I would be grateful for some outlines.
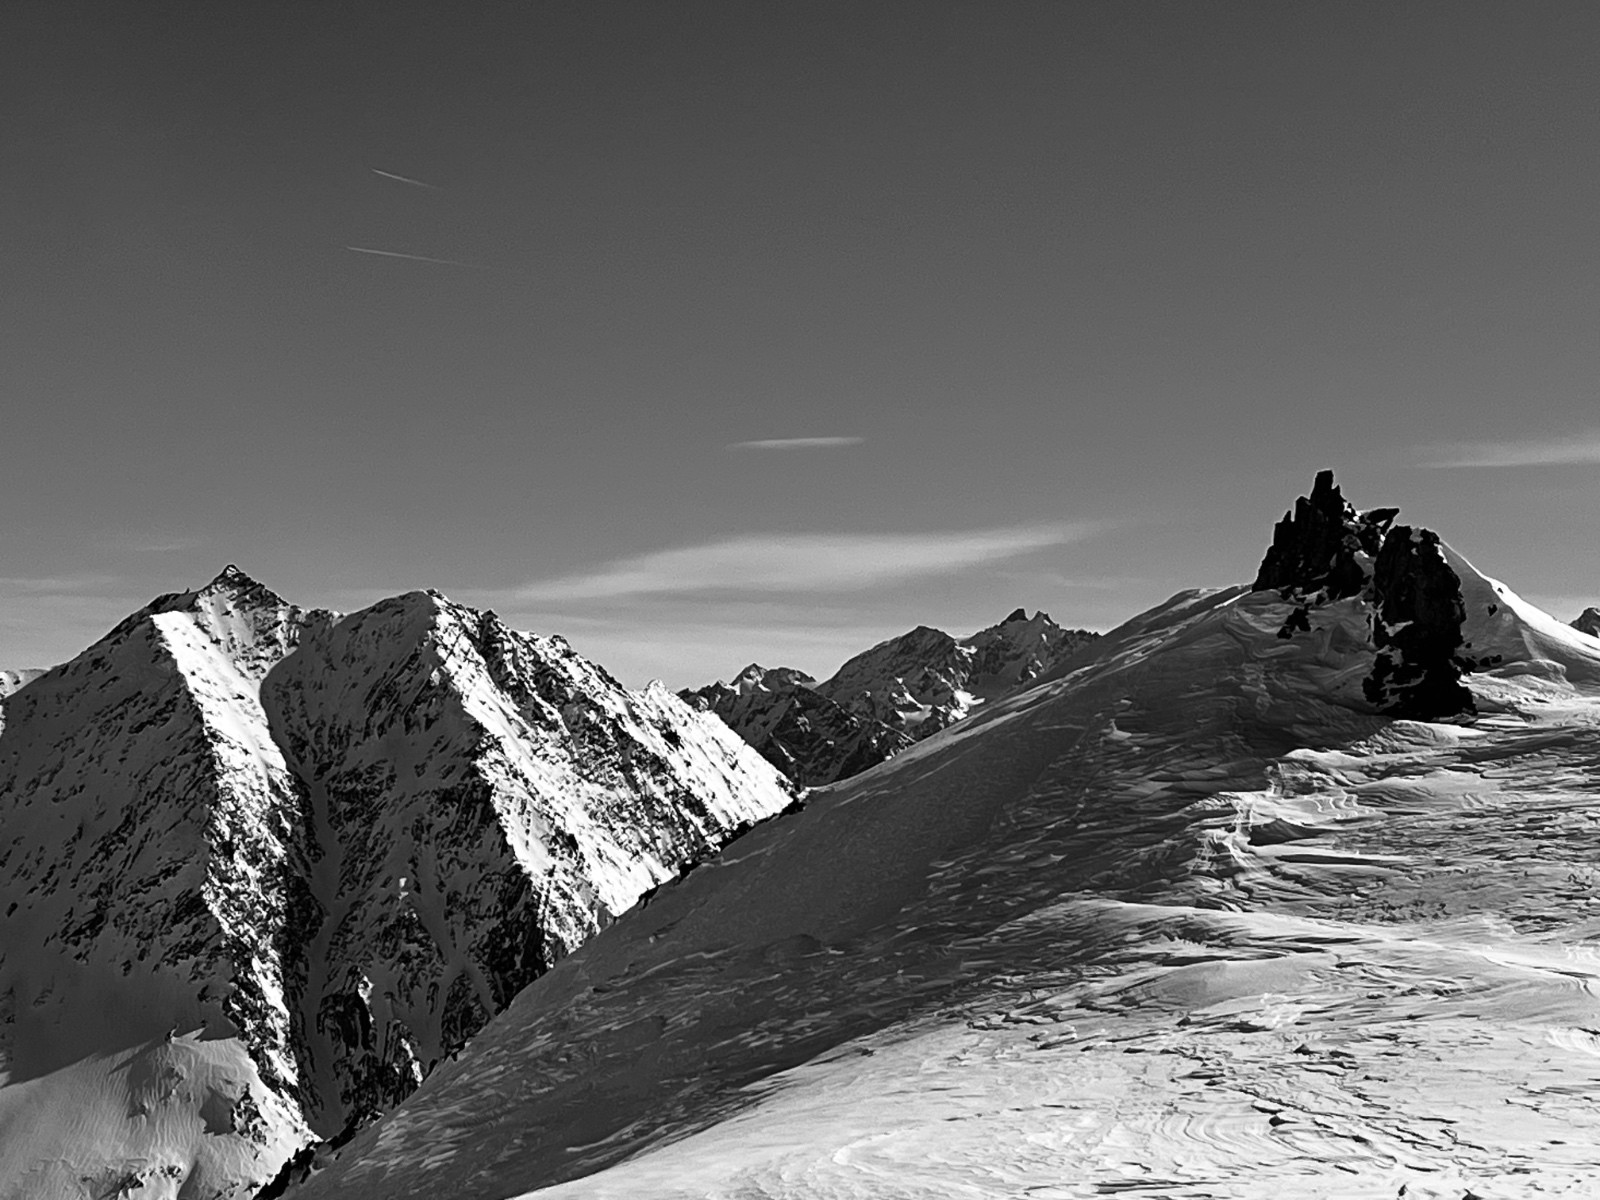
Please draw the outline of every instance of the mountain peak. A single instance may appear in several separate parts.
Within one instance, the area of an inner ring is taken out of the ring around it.
[[[285,605],[287,601],[233,563],[229,563],[208,583],[191,594],[197,596],[217,595],[222,594],[241,597],[249,596],[277,606]]]
[[[208,585],[207,589],[223,586],[257,586],[257,582],[243,571],[235,563],[228,563]]]
[[[1275,527],[1273,540],[1261,564],[1252,590],[1323,592],[1331,599],[1356,595],[1371,577],[1371,566],[1399,509],[1382,508],[1359,512],[1343,496],[1330,469],[1317,472],[1309,496],[1301,496]]]
[[[1024,607],[1018,607],[1001,622],[1002,625],[1020,622],[1026,622],[1028,618]]]
[[[1582,614],[1571,622],[1571,626],[1579,631],[1600,638],[1600,607],[1589,606],[1585,609]]]
[[[237,565],[229,563],[214,577],[201,587],[181,592],[166,593],[153,600],[138,616],[170,612],[195,611],[203,602],[221,600],[227,605],[257,608],[292,608],[284,598],[240,569]]]

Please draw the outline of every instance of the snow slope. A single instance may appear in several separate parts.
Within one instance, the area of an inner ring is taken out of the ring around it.
[[[1183,593],[1107,635],[1090,655],[763,826],[624,917],[523,992],[467,1049],[303,1189],[303,1200],[423,1196],[771,1200],[1134,1196],[1197,1199],[1591,1196],[1600,1166],[1600,879],[1595,762],[1600,760],[1600,642],[1539,612],[1444,548],[1464,600],[1464,640],[1501,661],[1462,676],[1475,708],[1443,723],[1393,719],[1376,710],[1363,685],[1375,667],[1374,602],[1353,589],[1310,605],[1267,588]]]
[[[250,1194],[302,1146],[369,1118],[400,1099],[535,976],[651,888],[791,801],[789,785],[718,721],[692,711],[659,686],[630,693],[559,639],[523,635],[435,593],[412,593],[349,616],[298,609],[231,567],[203,589],[158,598],[85,652],[7,696],[0,773],[0,1197],[79,1197],[90,1175],[131,1195],[205,1197]],[[153,1101],[132,1082],[147,1063],[157,1075],[182,1074]],[[249,1098],[250,1120],[216,1117]]]

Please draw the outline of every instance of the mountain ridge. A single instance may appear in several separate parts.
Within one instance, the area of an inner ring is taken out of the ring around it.
[[[143,1148],[196,1182],[187,1196],[222,1195],[245,1179],[264,1183],[297,1148],[356,1126],[398,1101],[529,981],[653,887],[792,800],[792,787],[719,723],[692,711],[660,686],[630,693],[559,639],[520,634],[435,592],[411,592],[349,615],[297,608],[231,565],[202,588],[160,595],[70,662],[36,676],[6,698],[0,777],[12,842],[0,850],[0,995],[10,996],[0,1034],[4,1079],[33,1089],[82,1088],[82,1051],[141,1054],[196,1031],[226,1081],[216,1103],[266,1114],[251,1137],[225,1132]],[[40,1132],[42,1150],[1,1155],[0,1192],[59,1148]],[[50,1196],[65,1182],[33,1180],[28,1195]]]
[[[1030,618],[1021,607],[999,622],[962,639],[922,625],[852,656],[823,683],[793,668],[749,666],[732,680],[678,693],[685,700],[718,715],[774,765],[801,786],[820,786],[856,775],[972,713],[982,705],[1012,693],[1069,659],[1098,636],[1089,631],[1064,629],[1041,611]]]

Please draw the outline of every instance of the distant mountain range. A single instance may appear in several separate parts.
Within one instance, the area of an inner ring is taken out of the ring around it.
[[[782,772],[802,786],[817,786],[853,776],[964,718],[981,706],[1018,692],[1075,655],[1100,635],[1086,630],[1062,628],[1041,611],[1030,617],[1020,607],[999,623],[962,639],[923,625],[851,657],[829,680],[821,682],[793,668],[750,665],[731,680],[680,692],[682,699],[716,714]]]

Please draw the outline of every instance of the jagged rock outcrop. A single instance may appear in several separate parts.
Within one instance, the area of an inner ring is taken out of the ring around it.
[[[652,888],[791,801],[793,788],[719,722],[692,710],[659,685],[631,693],[557,637],[528,636],[433,592],[409,593],[349,616],[295,607],[232,567],[201,590],[161,596],[71,662],[39,676],[7,699],[7,724],[0,736],[0,998],[0,1068],[30,1079],[69,1069],[83,1055],[156,1042],[177,1031],[238,1041],[270,1134],[243,1169],[263,1183],[313,1131],[325,1138],[391,1107],[540,973]]]
[[[1373,568],[1372,589],[1376,604],[1372,637],[1378,652],[1372,670],[1362,686],[1369,701],[1391,715],[1421,719],[1472,711],[1472,695],[1462,684],[1465,611],[1461,582],[1444,557],[1438,535],[1430,530],[1398,525],[1388,532]]]
[[[1572,627],[1591,636],[1600,637],[1600,607],[1591,606],[1570,623]]]
[[[1294,605],[1277,634],[1282,639],[1314,632],[1312,614],[1317,608],[1348,600],[1367,606],[1374,661],[1362,687],[1367,700],[1388,715],[1427,720],[1473,711],[1472,695],[1460,682],[1463,673],[1481,664],[1469,652],[1464,629],[1467,615],[1460,580],[1434,531],[1393,524],[1399,509],[1383,508],[1359,512],[1344,499],[1329,470],[1316,475],[1313,488],[1275,527],[1273,541],[1262,562],[1252,590],[1275,590]]]
[[[924,625],[852,657],[827,681],[820,683],[793,668],[765,669],[753,664],[732,681],[682,693],[685,699],[715,713],[789,777],[808,787],[849,777],[969,715],[975,708],[1021,689],[1098,637],[1088,630],[1065,630],[1040,611],[1030,618],[1020,607],[1003,621],[962,640]]]
[[[1307,596],[1317,593],[1329,600],[1358,595],[1370,580],[1371,566],[1399,509],[1385,508],[1359,512],[1344,499],[1330,469],[1317,473],[1310,495],[1298,498],[1292,511],[1276,524],[1272,543],[1259,567],[1253,590],[1295,591]]]

